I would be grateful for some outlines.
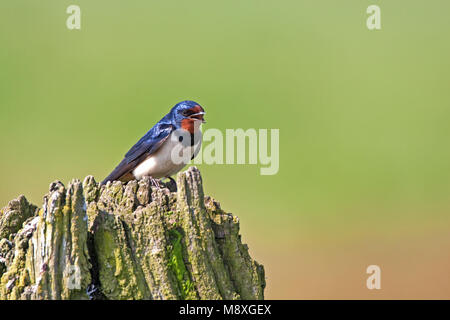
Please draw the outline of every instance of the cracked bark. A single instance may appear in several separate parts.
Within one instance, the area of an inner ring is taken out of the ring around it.
[[[177,177],[178,192],[171,192],[166,188],[159,189],[152,187],[149,180],[131,181],[125,185],[119,182],[110,183],[100,187],[91,176],[85,178],[83,182],[72,180],[67,188],[60,182],[53,182],[40,210],[22,196],[10,202],[0,213],[0,299],[263,299],[265,280],[263,267],[250,257],[247,246],[241,243],[238,218],[222,210],[218,202],[209,197],[204,197],[201,175],[197,168],[191,166],[187,171],[179,173]]]

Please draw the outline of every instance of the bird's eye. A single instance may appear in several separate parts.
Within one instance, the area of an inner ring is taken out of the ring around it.
[[[185,110],[183,110],[182,113],[183,116],[187,117],[193,113],[191,110],[187,109]]]

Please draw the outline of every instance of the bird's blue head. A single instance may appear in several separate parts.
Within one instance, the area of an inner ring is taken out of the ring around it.
[[[205,122],[204,117],[205,112],[203,108],[197,103],[193,101],[187,100],[181,102],[177,104],[171,109],[170,114],[175,125],[180,128],[187,130],[192,133],[197,130],[200,126],[200,124]]]

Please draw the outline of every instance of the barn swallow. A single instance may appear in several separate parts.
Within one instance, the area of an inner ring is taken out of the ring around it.
[[[124,158],[114,170],[103,180],[101,184],[105,184],[109,181],[113,181],[118,180],[124,182],[136,179],[140,179],[145,176],[149,176],[154,185],[160,186],[156,179],[165,178],[169,178],[173,183],[173,179],[170,176],[178,172],[192,159],[198,154],[201,146],[201,133],[200,128],[201,124],[205,122],[204,117],[205,111],[199,104],[193,101],[186,100],[177,104],[158,122],[125,154]],[[173,159],[176,152],[181,152],[188,157],[186,161],[181,161]]]

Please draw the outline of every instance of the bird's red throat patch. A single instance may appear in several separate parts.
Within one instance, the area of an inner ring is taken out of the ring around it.
[[[181,121],[181,125],[182,129],[189,131],[192,135],[194,133],[195,129],[194,125],[195,119],[186,118]],[[201,112],[204,112],[204,110],[201,106],[197,105],[189,109],[192,113],[193,114]]]
[[[189,131],[192,135],[193,134],[195,129],[194,126],[194,121],[196,120],[190,119],[184,119],[181,121],[181,125],[182,129]]]

